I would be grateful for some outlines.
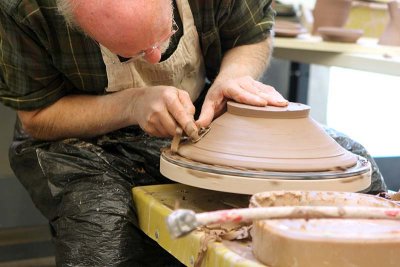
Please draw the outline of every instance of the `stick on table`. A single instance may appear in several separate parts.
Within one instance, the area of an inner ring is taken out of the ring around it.
[[[209,224],[232,222],[238,223],[247,221],[271,219],[295,219],[302,218],[306,219],[323,218],[375,219],[379,219],[400,220],[400,209],[396,208],[361,207],[355,207],[351,206],[347,207],[315,206],[282,206],[280,207],[250,208],[224,210],[200,213],[196,213],[191,210],[182,209],[176,210],[169,215],[167,219],[167,225],[172,236],[176,237],[181,237],[189,233],[198,227]]]

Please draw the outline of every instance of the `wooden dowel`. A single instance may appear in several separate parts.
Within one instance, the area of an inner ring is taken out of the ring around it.
[[[171,234],[175,237],[180,237],[191,232],[198,227],[209,224],[232,222],[239,222],[272,219],[297,219],[302,218],[306,219],[329,218],[366,219],[377,219],[400,220],[400,208],[363,207],[355,206],[338,207],[336,206],[282,206],[278,207],[271,207],[249,208],[224,210],[200,213],[196,213],[191,210],[186,210],[182,209],[176,210],[169,215],[167,219],[167,225]]]
[[[196,219],[198,223],[202,225],[216,223],[250,221],[268,219],[281,219],[290,218],[288,219],[301,218],[309,219],[316,218],[342,218],[365,219],[379,219],[400,220],[400,209],[392,208],[366,207],[358,207],[348,206],[344,207],[324,206],[282,206],[278,207],[251,208],[224,210],[200,213],[196,214]]]

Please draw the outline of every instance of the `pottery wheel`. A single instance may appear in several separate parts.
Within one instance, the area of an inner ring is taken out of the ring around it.
[[[188,141],[181,143],[176,154],[167,149],[162,152],[160,163],[160,170],[163,175],[174,181],[193,186],[202,188],[235,193],[252,194],[263,191],[278,190],[308,190],[347,191],[356,192],[367,188],[371,183],[370,170],[370,163],[365,159],[349,152],[337,144],[309,115],[310,107],[296,103],[290,103],[288,107],[282,108],[268,106],[264,107],[255,107],[232,102],[228,102],[228,111],[211,123],[211,130],[199,141],[195,143]]]

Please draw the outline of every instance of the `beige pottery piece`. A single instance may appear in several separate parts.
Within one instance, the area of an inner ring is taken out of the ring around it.
[[[389,13],[389,21],[382,35],[379,40],[379,44],[383,45],[398,46],[400,45],[400,8],[398,7],[398,3],[395,1],[393,1],[388,3]]]
[[[334,27],[319,27],[318,30],[318,34],[321,35],[321,36],[324,41],[339,42],[350,43],[354,43],[363,35],[364,31],[360,29],[350,29]]]
[[[313,12],[313,16],[314,18],[312,34],[317,36],[318,32],[317,31],[319,27],[344,27],[347,21],[351,8],[352,0],[317,0]]]
[[[231,102],[227,102],[227,112],[212,122],[210,131],[196,143],[183,139],[180,144],[176,144],[179,139],[175,137],[173,143],[173,149],[163,149],[160,159],[160,172],[166,177],[174,181],[196,187],[218,191],[245,194],[252,194],[265,191],[292,190],[311,190],[356,192],[366,189],[371,184],[371,164],[365,159],[349,152],[336,143],[330,136],[326,134],[323,128],[309,116],[310,107],[297,103],[291,103],[286,107],[255,107]]]
[[[400,258],[400,222],[389,220],[347,219],[282,219],[278,220],[261,220],[253,223],[252,236],[253,253],[258,260],[270,267],[287,267],[291,266],[304,267],[329,267],[348,266],[373,267],[380,266],[391,267],[399,266]],[[304,192],[283,192],[266,192],[253,195],[250,201],[250,207],[289,206],[362,206],[396,208],[400,208],[399,205],[385,199],[363,194],[342,192],[318,192],[314,191]]]
[[[286,108],[269,106],[257,107],[232,102],[228,102],[227,112],[212,122],[210,132],[197,143],[189,143],[181,145],[178,150],[179,155],[193,161],[213,165],[228,166],[238,168],[254,170],[283,171],[325,171],[342,170],[355,165],[358,157],[344,149],[325,133],[322,127],[309,116],[310,107],[299,103],[290,103]]]
[[[306,31],[305,27],[304,29],[301,24],[296,22],[288,21],[281,19],[276,19],[274,28],[275,36],[278,37],[297,37],[298,35],[306,32]]]

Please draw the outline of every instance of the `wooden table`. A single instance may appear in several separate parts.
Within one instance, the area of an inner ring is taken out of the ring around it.
[[[357,43],[350,43],[328,42],[322,41],[321,37],[311,36],[307,33],[296,38],[289,38],[275,37],[273,57],[303,63],[342,67],[393,75],[400,75],[400,47],[392,46],[382,46],[377,44],[378,39],[368,38],[360,38]]]
[[[378,45],[378,40],[373,38],[360,38],[357,43],[324,42],[321,37],[304,34],[294,38],[275,37],[273,56],[278,59],[292,61],[289,79],[289,97],[290,101],[299,102],[312,106],[311,116],[319,122],[326,124],[329,81],[329,70],[326,68],[312,68],[318,78],[310,79],[309,73],[312,72],[307,64],[313,64],[331,67],[341,67],[389,75],[400,76],[400,47],[396,46],[386,46]]]

